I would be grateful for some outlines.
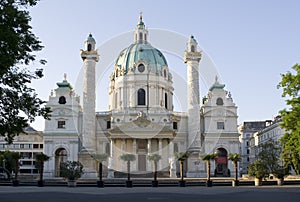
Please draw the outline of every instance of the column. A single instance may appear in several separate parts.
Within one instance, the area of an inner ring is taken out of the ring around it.
[[[174,144],[172,140],[169,140],[169,147],[168,145],[169,149],[168,147],[169,151],[169,157],[170,173],[170,178],[176,178],[176,161],[174,155]]]
[[[113,160],[114,154],[114,139],[111,139],[110,142],[110,156],[108,160],[109,160],[108,163],[108,178],[114,178],[114,158]]]
[[[137,165],[138,167],[137,159],[138,161],[137,150],[136,139],[133,139],[133,154],[135,154],[136,158],[136,162],[135,160],[132,167],[133,169],[131,170],[138,170],[138,169]]]
[[[151,151],[151,139],[147,139],[147,154],[148,156],[152,154]],[[152,165],[154,163],[148,160],[147,161],[147,171],[152,171]]]
[[[126,150],[125,146],[125,143],[126,139],[122,139],[121,151],[121,155],[125,154],[126,153],[125,148]],[[126,162],[122,162],[122,167],[121,165],[122,168],[123,173],[125,171],[127,171],[127,166]]]
[[[162,157],[158,164],[158,170],[161,170],[162,168],[162,161],[166,159],[163,159],[162,148],[162,139],[159,139],[158,152],[161,157]]]

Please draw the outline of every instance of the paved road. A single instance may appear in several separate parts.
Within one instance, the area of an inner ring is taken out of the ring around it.
[[[279,187],[275,186],[261,187],[258,188],[254,187],[210,187],[168,187],[152,188],[142,187],[130,188],[110,187],[106,188],[86,187],[69,188],[67,187],[8,187],[0,186],[0,202],[44,202],[48,201],[59,202],[65,202],[69,201],[74,202],[92,202],[96,201],[105,202],[146,202],[151,201],[176,202],[190,201],[205,202],[226,202],[230,201],[249,202],[268,202],[266,201],[278,202],[299,201],[300,195],[300,186],[287,186]]]

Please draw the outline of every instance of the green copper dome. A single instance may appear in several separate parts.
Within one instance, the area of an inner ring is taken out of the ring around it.
[[[150,71],[154,72],[158,74],[162,72],[162,68],[167,66],[167,62],[165,58],[161,52],[157,49],[153,47],[148,43],[134,43],[136,44],[131,44],[129,47],[122,50],[117,59],[115,65],[122,68],[123,69],[125,73],[127,73],[129,69],[133,67],[138,62],[142,60],[143,61],[148,65]]]

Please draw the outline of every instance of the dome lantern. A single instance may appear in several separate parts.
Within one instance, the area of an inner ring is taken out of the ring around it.
[[[137,43],[147,43],[148,34],[148,30],[145,28],[145,24],[144,24],[142,16],[142,12],[140,12],[140,16],[139,20],[140,19],[134,32],[134,42]]]

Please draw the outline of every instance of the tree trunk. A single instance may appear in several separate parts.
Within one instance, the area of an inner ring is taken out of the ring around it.
[[[183,181],[183,161],[180,161],[180,171],[181,181]]]
[[[43,176],[44,164],[42,161],[40,164],[40,181],[44,180],[43,179]]]
[[[103,167],[102,162],[99,162],[99,181],[102,181],[102,169]]]
[[[238,179],[238,169],[237,162],[234,162],[235,178],[235,181],[239,180]]]
[[[154,181],[157,181],[157,163],[158,162],[154,161]]]
[[[18,176],[19,166],[19,162],[20,161],[16,160],[15,165],[16,166],[14,170],[15,174],[15,180],[18,180]]]
[[[207,161],[207,180],[210,181],[210,172],[211,166],[210,165],[210,161]]]
[[[130,181],[130,161],[127,161],[127,167],[128,177],[128,181]]]

